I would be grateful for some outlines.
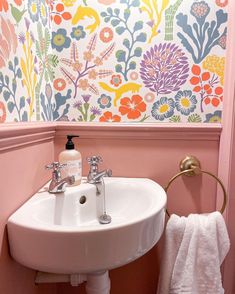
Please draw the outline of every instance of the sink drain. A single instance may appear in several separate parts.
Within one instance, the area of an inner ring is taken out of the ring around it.
[[[85,203],[87,199],[86,200],[86,196],[82,195],[84,196],[81,196],[79,200],[80,204],[84,204]]]

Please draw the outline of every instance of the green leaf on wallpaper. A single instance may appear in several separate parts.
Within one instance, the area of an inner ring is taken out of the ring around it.
[[[18,68],[16,74],[16,75],[20,80],[22,77],[22,72],[20,68]]]
[[[135,23],[134,27],[134,31],[137,31],[142,29],[143,27],[143,21],[139,21]]]
[[[49,81],[49,76],[47,71],[45,71],[45,80],[47,84]]]
[[[124,27],[118,26],[120,27],[116,27],[116,31],[119,35],[123,34],[123,32],[127,29]]]
[[[38,38],[39,42],[43,40],[43,35],[42,26],[40,22],[38,22],[37,26]]]
[[[138,47],[136,49],[135,47],[134,54],[136,57],[140,57],[142,54],[142,48]]]
[[[136,69],[136,62],[132,61],[131,61],[129,65],[129,69],[133,70]]]
[[[59,63],[59,59],[57,55],[55,55],[49,54],[48,57],[49,64],[50,64],[54,67],[56,67],[58,64]]]
[[[127,3],[127,1],[125,0],[120,0],[120,3]]]
[[[13,102],[9,101],[7,104],[8,111],[11,113],[13,112],[15,105]]]
[[[9,60],[8,66],[9,70],[13,71],[15,69],[13,67],[13,63],[10,61]]]
[[[20,63],[19,62],[18,57],[15,57],[14,60],[15,67],[16,66]]]
[[[109,16],[104,18],[104,22],[108,23],[110,21],[110,17]]]
[[[122,65],[118,64],[115,66],[115,70],[117,73],[121,73],[122,71]]]
[[[120,13],[120,9],[116,8],[114,10],[114,14],[118,16]]]
[[[51,42],[51,37],[50,33],[48,29],[45,29],[45,52],[47,53],[49,51]]]
[[[41,46],[37,40],[36,42],[36,55],[39,57],[40,61],[43,57],[42,58]]]
[[[180,123],[181,122],[181,118],[180,115],[173,115],[169,120],[169,122],[176,123]]]
[[[118,50],[116,53],[116,57],[118,62],[125,62],[126,60],[126,52],[123,50]]]
[[[136,41],[141,42],[145,42],[147,39],[147,34],[145,33],[141,33],[136,37]]]
[[[120,21],[119,19],[113,19],[111,22],[112,26],[115,27],[118,25],[119,25]]]
[[[130,48],[130,41],[128,39],[124,39],[123,41],[123,45],[128,49]]]
[[[108,13],[112,15],[113,13],[113,12],[112,8],[108,7],[107,10]]]
[[[131,6],[136,7],[140,6],[140,1],[138,0],[133,0],[131,4]]]
[[[102,17],[106,17],[107,15],[107,13],[106,12],[101,12],[100,14]]]
[[[15,77],[12,81],[12,87],[13,93],[16,93],[17,84],[16,81]]]
[[[9,85],[9,78],[6,74],[5,78],[5,82],[8,87]]]
[[[24,111],[23,115],[22,116],[22,121],[28,121],[28,116],[27,111]]]
[[[20,99],[20,106],[19,104],[21,110],[25,105],[25,97],[22,96]]]
[[[7,102],[10,97],[10,91],[9,93],[6,89],[3,93],[4,100]]]
[[[191,123],[198,123],[202,122],[202,121],[201,117],[197,114],[191,114],[188,118],[188,122]]]
[[[130,15],[130,9],[125,9],[124,14],[124,19],[127,21],[129,19]]]
[[[3,81],[3,75],[1,71],[0,73],[0,81],[4,82]]]

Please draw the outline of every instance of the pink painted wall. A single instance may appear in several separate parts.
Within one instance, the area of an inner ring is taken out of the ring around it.
[[[47,135],[43,135],[43,131],[33,130],[28,126],[22,128],[19,126],[15,128],[9,125],[0,129],[0,209],[0,293],[5,294],[37,294],[41,293],[46,294],[56,294],[56,285],[51,285],[35,286],[34,281],[35,271],[26,268],[17,263],[10,257],[7,239],[6,224],[8,217],[23,203],[29,198],[48,180],[50,175],[44,169],[44,165],[53,160],[54,153],[53,138]],[[12,148],[13,144],[16,147]],[[46,132],[50,133],[48,129]],[[38,141],[35,143],[32,141]]]
[[[171,132],[167,131],[167,127],[163,130],[159,127],[155,127],[155,131],[150,129],[142,129],[137,127],[117,129],[111,128],[105,131],[97,130],[93,127],[88,127],[70,123],[58,126],[55,141],[55,159],[57,159],[60,151],[64,149],[65,138],[68,133],[80,134],[79,142],[74,139],[77,148],[81,151],[83,158],[83,175],[87,175],[88,171],[87,157],[93,154],[98,154],[102,156],[104,161],[100,169],[112,168],[113,176],[138,177],[147,177],[159,182],[162,186],[166,185],[170,178],[178,172],[178,165],[181,159],[188,154],[192,154],[198,157],[201,161],[203,168],[216,174],[217,172],[219,144],[219,136],[211,136],[205,133],[206,129],[199,134],[189,129],[181,132],[177,135],[178,128]],[[112,285],[112,294],[128,293],[145,294],[155,294],[160,264],[161,251],[161,244],[157,244],[149,253],[132,263],[120,268],[111,271],[110,274]],[[181,215],[193,212],[207,212],[215,210],[216,202],[216,182],[208,176],[199,176],[195,178],[180,178],[174,183],[169,191],[169,210]],[[77,290],[66,284],[58,285],[58,294],[75,294]],[[83,289],[80,294],[84,294]]]

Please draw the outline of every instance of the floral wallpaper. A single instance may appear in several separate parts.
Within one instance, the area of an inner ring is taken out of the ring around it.
[[[53,94],[52,82],[54,78],[54,69],[58,62],[56,56],[51,54],[51,36],[50,19],[49,4],[47,0],[30,0],[26,1],[20,0],[14,0],[8,1],[4,0],[0,0],[0,122],[13,122],[42,120],[42,104],[43,100],[52,98]]]
[[[41,121],[64,120],[82,122],[180,122],[220,122],[222,110],[227,29],[227,0],[75,0],[14,0],[10,1],[0,0],[0,28],[0,122],[41,120]]]

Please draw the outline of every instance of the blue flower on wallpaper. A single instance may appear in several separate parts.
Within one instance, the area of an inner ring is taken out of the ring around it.
[[[185,91],[178,91],[178,92],[175,97],[175,106],[178,111],[182,114],[184,115],[188,115],[195,110],[197,102],[196,96],[194,95],[192,95],[192,91],[188,90],[183,90]]]
[[[98,99],[97,101],[99,105],[99,107],[103,109],[106,108],[110,108],[112,104],[111,103],[111,97],[105,94],[102,94]]]
[[[70,35],[71,37],[77,40],[84,39],[86,35],[86,31],[85,33],[83,26],[78,26],[73,28],[72,27],[72,31]]]
[[[222,111],[216,110],[218,111],[216,111],[212,114],[206,114],[206,120],[203,122],[210,123],[221,123]]]
[[[41,20],[43,25],[46,25],[47,24],[48,16],[47,3],[46,5],[45,0],[40,0],[38,6],[39,4],[39,11]]]
[[[198,23],[204,23],[206,18],[210,11],[210,7],[208,5],[205,1],[200,1],[202,2],[196,2],[192,4],[190,12],[197,20]]]
[[[39,17],[40,13],[39,9],[38,0],[29,0],[28,3],[28,9],[30,17],[33,22],[35,22],[39,21]]]
[[[45,1],[46,0],[29,0],[28,3],[28,9],[30,17],[33,22],[37,22],[41,20],[41,21],[44,26],[47,24],[49,12],[48,14],[48,7]]]
[[[163,121],[166,117],[167,118],[171,117],[174,113],[175,104],[173,99],[172,98],[162,97],[160,100],[154,103],[152,109],[151,113],[153,117],[157,120]]]
[[[52,37],[51,42],[53,50],[54,49],[56,49],[56,51],[60,52],[65,48],[69,48],[70,46],[71,40],[68,36],[67,38],[67,31],[64,29],[58,29],[57,32],[52,32]]]

